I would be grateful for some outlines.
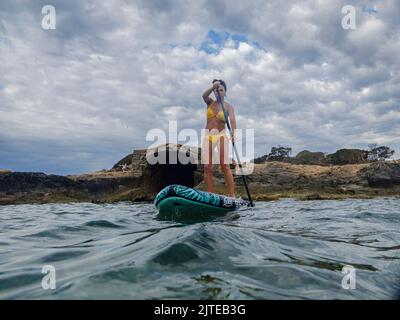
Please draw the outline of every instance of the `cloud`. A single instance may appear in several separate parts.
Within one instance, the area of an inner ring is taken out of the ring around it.
[[[153,128],[167,128],[169,120],[177,120],[179,129],[192,128],[199,131],[205,126],[205,105],[200,96],[214,78],[223,78],[228,84],[228,101],[235,107],[239,127],[255,129],[256,155],[262,155],[278,144],[292,146],[295,154],[304,149],[328,152],[344,147],[366,148],[368,143],[388,144],[400,154],[399,128],[400,32],[398,20],[400,10],[396,1],[356,2],[357,30],[343,30],[341,26],[341,8],[347,1],[328,2],[315,0],[293,2],[267,1],[234,2],[228,1],[140,1],[128,2],[116,0],[102,3],[91,1],[52,1],[57,11],[57,30],[41,30],[41,6],[47,3],[24,1],[3,1],[0,5],[0,59],[0,167],[24,171],[34,170],[56,173],[76,173],[108,168],[134,148],[144,148],[149,144],[145,139],[147,131]],[[364,5],[376,6],[377,12],[363,12]]]

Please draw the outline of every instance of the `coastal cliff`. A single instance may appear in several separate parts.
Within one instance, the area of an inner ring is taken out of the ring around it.
[[[345,165],[329,166],[292,164],[283,162],[272,161],[254,165],[254,172],[247,177],[252,195],[255,200],[272,200],[289,197],[304,200],[358,198],[368,198],[376,196],[400,196],[400,161],[390,161]],[[29,173],[5,171],[0,171],[0,205],[11,204],[63,202],[97,202],[136,201],[151,201],[162,186],[160,181],[166,184],[178,182],[154,169],[136,171],[131,168],[126,171],[118,170],[118,166],[110,170],[104,170],[89,174],[70,176],[47,175],[43,173]],[[204,190],[203,174],[201,166],[193,167],[193,186]],[[225,193],[226,189],[222,173],[218,169],[214,173],[215,193]],[[241,177],[235,175],[235,183],[238,196],[246,197]],[[179,167],[172,177],[179,177]]]

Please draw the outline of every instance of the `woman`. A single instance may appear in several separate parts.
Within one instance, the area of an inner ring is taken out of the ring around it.
[[[207,187],[207,191],[213,192],[213,184],[212,167],[213,163],[212,159],[213,151],[216,146],[219,154],[219,162],[224,176],[228,191],[228,196],[235,197],[233,177],[229,164],[228,154],[229,148],[229,140],[225,128],[225,119],[223,111],[221,107],[220,102],[216,101],[209,97],[214,90],[218,90],[221,99],[225,97],[227,88],[225,82],[222,80],[213,80],[213,86],[205,91],[202,97],[207,105],[207,121],[206,126],[207,132],[204,139],[202,152],[203,154],[204,172],[205,182]],[[228,103],[224,101],[224,107],[229,119],[231,126],[234,140],[235,137],[236,123],[233,107]]]

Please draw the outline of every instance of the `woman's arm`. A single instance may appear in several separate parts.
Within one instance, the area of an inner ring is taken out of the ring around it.
[[[208,96],[219,86],[219,82],[217,81],[215,82],[214,82],[213,86],[205,91],[202,96],[203,98],[203,99],[207,105],[211,104],[213,101],[213,99]]]

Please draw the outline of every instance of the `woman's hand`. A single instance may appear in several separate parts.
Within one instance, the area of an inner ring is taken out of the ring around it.
[[[202,96],[204,101],[207,105],[211,104],[213,101],[210,97],[209,99],[209,95],[218,88],[219,84],[219,81],[217,81],[213,83],[212,87],[208,89],[204,92]]]
[[[213,90],[219,89],[218,88],[220,84],[220,83],[221,82],[217,81],[213,83],[213,88],[212,86]]]

